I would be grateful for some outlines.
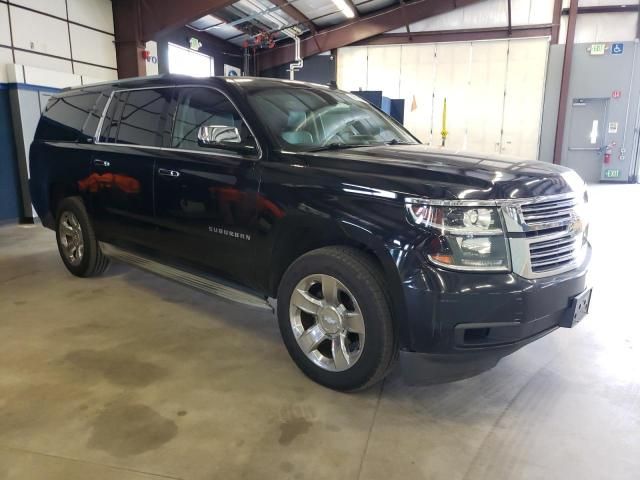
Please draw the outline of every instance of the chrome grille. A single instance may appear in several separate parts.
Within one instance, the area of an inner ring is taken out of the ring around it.
[[[534,241],[529,244],[529,249],[532,272],[537,273],[548,271],[552,271],[572,263],[576,258],[582,243],[582,235],[576,236],[572,233],[568,233],[556,238],[538,241]]]
[[[532,279],[555,275],[574,269],[582,263],[588,250],[585,234],[586,222],[584,196],[579,194],[562,194],[521,200],[505,201],[502,205],[503,215],[510,245],[513,271],[519,275]]]
[[[554,224],[560,222],[568,221],[572,220],[577,202],[575,198],[567,198],[553,201],[545,201],[528,204],[523,204],[521,207],[523,221],[528,225]]]

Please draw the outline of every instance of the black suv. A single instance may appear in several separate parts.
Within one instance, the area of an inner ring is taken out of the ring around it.
[[[291,357],[305,374],[325,386],[340,390],[360,390],[382,379],[399,355],[404,371],[455,365],[486,366],[560,326],[573,326],[587,311],[590,295],[585,278],[590,257],[585,210],[587,198],[584,182],[571,170],[545,163],[447,153],[424,146],[399,124],[355,95],[313,84],[260,78],[194,78],[161,75],[65,90],[50,99],[39,123],[30,152],[31,191],[34,205],[44,225],[55,230],[62,260],[71,273],[85,278],[102,273],[113,257],[208,292],[258,308],[271,308],[268,298],[277,299],[277,314],[282,337]]]

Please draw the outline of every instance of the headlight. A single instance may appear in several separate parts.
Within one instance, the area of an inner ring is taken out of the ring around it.
[[[427,245],[425,254],[430,261],[437,265],[451,269],[469,271],[511,271],[508,242],[506,238],[501,214],[498,208],[489,206],[464,206],[465,202],[457,201],[448,202],[440,201],[432,203],[417,199],[409,199],[406,205],[411,218],[416,224],[423,225],[431,229],[435,235]]]

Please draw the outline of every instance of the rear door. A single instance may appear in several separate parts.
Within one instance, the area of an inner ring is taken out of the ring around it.
[[[250,286],[253,278],[254,235],[258,220],[257,212],[259,180],[258,163],[261,151],[249,127],[236,107],[223,92],[211,87],[198,86],[188,87],[176,87],[177,106],[173,115],[172,133],[167,139],[162,158],[157,159],[155,174],[155,194],[156,216],[159,227],[158,244],[166,253],[207,266],[225,277]],[[240,137],[237,145],[213,146],[205,145],[198,138],[199,127],[236,127]]]
[[[80,188],[90,200],[89,204],[99,238],[113,243],[134,244],[153,246],[153,237],[156,231],[154,215],[153,187],[155,163],[161,151],[165,126],[172,99],[173,89],[160,87],[118,91],[113,94],[101,125],[100,134],[91,161],[91,174],[80,183]]]

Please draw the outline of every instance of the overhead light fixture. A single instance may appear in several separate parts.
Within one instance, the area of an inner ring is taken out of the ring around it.
[[[355,13],[352,8],[346,1],[347,0],[333,0],[333,2],[347,18],[353,18],[355,17]]]

